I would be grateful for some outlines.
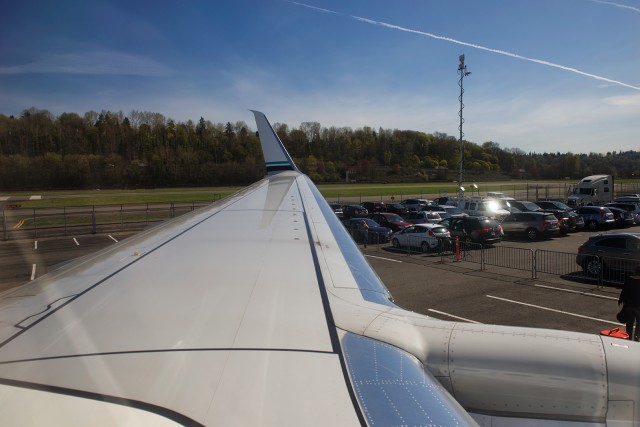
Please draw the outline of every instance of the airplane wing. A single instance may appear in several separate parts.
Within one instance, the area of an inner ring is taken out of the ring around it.
[[[262,112],[254,112],[269,176],[228,198],[137,235],[96,254],[71,263],[24,286],[0,295],[0,419],[6,425],[166,424],[199,425],[521,425],[637,425],[640,419],[640,350],[637,343],[586,334],[439,321],[398,307],[311,181],[299,171]]]

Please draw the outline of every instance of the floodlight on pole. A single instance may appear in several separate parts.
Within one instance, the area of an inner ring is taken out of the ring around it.
[[[460,76],[459,84],[460,88],[459,103],[460,101],[459,120],[459,173],[458,182],[459,196],[463,195],[464,190],[462,186],[463,162],[463,125],[464,121],[463,116],[463,110],[464,106],[463,101],[463,78],[471,74],[471,72],[468,72],[465,63],[464,65],[465,58],[464,54],[459,56],[459,63],[458,72]]]

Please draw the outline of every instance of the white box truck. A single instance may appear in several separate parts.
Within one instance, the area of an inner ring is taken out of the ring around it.
[[[572,193],[568,196],[567,205],[574,207],[594,205],[600,205],[613,201],[614,191],[614,178],[610,175],[592,175],[584,178],[576,185]]]

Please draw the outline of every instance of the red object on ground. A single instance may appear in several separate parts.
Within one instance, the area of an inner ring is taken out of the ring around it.
[[[620,330],[620,328],[613,328],[615,329],[610,329],[602,330],[599,335],[609,336],[617,338],[625,339],[629,339],[629,335],[625,332]]]

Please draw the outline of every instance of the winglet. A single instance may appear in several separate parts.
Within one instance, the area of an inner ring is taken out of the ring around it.
[[[264,114],[258,111],[250,110],[254,114],[257,126],[268,175],[276,174],[285,171],[299,171],[283,144],[275,132]]]

